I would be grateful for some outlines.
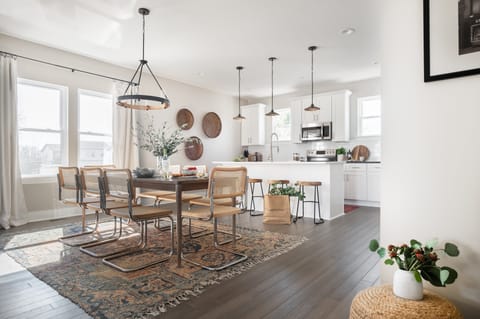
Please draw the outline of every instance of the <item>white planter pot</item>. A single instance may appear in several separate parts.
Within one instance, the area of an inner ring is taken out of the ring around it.
[[[337,155],[337,161],[345,161],[345,155],[341,154]]]
[[[416,282],[413,272],[397,269],[394,275],[393,282],[393,292],[396,296],[412,300],[419,300],[423,299],[423,282]]]

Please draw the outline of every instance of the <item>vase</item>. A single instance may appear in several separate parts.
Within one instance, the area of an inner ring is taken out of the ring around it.
[[[393,292],[396,296],[412,300],[419,300],[423,299],[423,281],[419,282],[415,280],[414,272],[398,269],[397,269],[394,275],[393,282]]]
[[[157,168],[159,172],[160,177],[168,179],[170,176],[170,161],[169,157],[165,156],[157,156]]]

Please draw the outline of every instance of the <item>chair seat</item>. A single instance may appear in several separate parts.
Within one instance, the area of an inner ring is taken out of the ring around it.
[[[156,218],[167,217],[172,214],[172,210],[168,209],[164,209],[159,207],[141,206],[134,206],[132,209],[132,214],[135,219],[143,219],[143,220]],[[111,215],[118,217],[129,218],[129,211],[128,207],[124,208],[116,208],[111,210]]]
[[[210,204],[210,198],[205,197],[201,197],[201,198],[190,200],[190,203],[191,205],[208,206],[209,208]],[[216,198],[218,199],[214,199],[214,204],[217,205],[229,206],[233,206],[234,200],[235,199],[229,198]]]
[[[128,207],[128,203],[125,201],[117,201],[109,200],[107,201],[106,202],[106,208],[107,210],[111,210],[117,208],[121,208]],[[100,210],[101,208],[100,202],[93,202],[95,203],[91,203],[87,204],[87,208],[93,210]]]
[[[202,206],[194,206],[190,210],[182,211],[182,216],[186,218],[197,218],[208,219],[210,216],[210,207]],[[213,217],[219,217],[230,216],[235,215],[241,213],[241,209],[236,207],[219,205],[214,207]]]
[[[182,201],[185,202],[189,202],[192,200],[194,200],[202,198],[202,195],[191,193],[182,193]],[[161,200],[169,201],[174,202],[176,201],[176,194],[174,193],[171,195],[159,196],[158,199]]]
[[[251,183],[262,183],[263,181],[262,179],[256,178],[249,178],[248,182]]]
[[[137,194],[137,197],[144,198],[155,199],[155,200],[159,198],[157,197],[171,195],[175,195],[175,192],[169,191],[147,191],[149,192],[144,192]]]
[[[322,184],[322,182],[318,181],[297,181],[297,185],[310,186],[321,186]]]
[[[289,184],[290,182],[289,180],[285,180],[279,179],[280,180],[275,180],[271,179],[273,180],[268,180],[267,183],[271,185],[276,184]]]
[[[83,197],[82,204],[84,204],[95,203],[100,202],[100,197],[85,197],[84,199]]]

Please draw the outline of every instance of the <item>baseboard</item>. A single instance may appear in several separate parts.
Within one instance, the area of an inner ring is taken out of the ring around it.
[[[352,205],[360,206],[373,207],[381,207],[381,203],[379,202],[366,201],[358,200],[349,200],[345,199],[344,202],[345,204]]]

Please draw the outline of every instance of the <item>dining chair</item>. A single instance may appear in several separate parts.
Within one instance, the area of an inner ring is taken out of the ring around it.
[[[106,169],[103,179],[103,183],[99,183],[101,192],[101,205],[104,210],[108,208],[106,199],[107,195],[116,198],[121,199],[127,202],[128,206],[110,209],[109,213],[113,216],[120,218],[128,218],[133,221],[139,223],[140,229],[140,241],[133,247],[126,251],[105,257],[102,261],[105,264],[123,272],[130,272],[142,269],[166,261],[172,256],[174,248],[174,238],[172,210],[158,207],[144,206],[135,204],[135,189],[130,169]],[[137,266],[129,267],[125,267],[116,262],[117,259],[128,256],[135,260],[135,255],[147,249],[148,241],[148,222],[157,219],[165,219],[169,220],[171,233],[170,238],[170,250],[166,257],[150,260]]]
[[[220,270],[246,260],[248,256],[232,250],[228,250],[219,246],[232,242],[233,247],[235,248],[237,239],[242,237],[237,237],[236,230],[236,215],[240,214],[245,208],[240,208],[233,206],[228,206],[215,204],[215,200],[222,199],[230,199],[239,197],[246,198],[246,192],[248,179],[247,175],[247,171],[245,167],[216,167],[211,171],[208,188],[210,204],[208,206],[200,205],[192,205],[189,210],[182,211],[182,219],[189,219],[189,225],[191,220],[209,221],[213,219],[213,242],[215,249],[233,254],[240,258],[233,261],[217,267],[211,267],[187,258],[183,256],[186,261],[202,267],[209,270]],[[218,230],[218,218],[232,216],[232,233],[223,232]],[[218,233],[224,233],[229,235],[233,238],[222,242],[218,242]]]

